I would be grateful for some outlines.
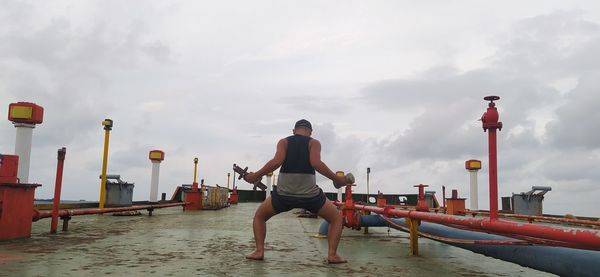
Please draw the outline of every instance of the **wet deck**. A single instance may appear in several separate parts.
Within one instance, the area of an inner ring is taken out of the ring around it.
[[[370,234],[365,235],[361,232],[345,229],[340,244],[340,254],[349,260],[348,264],[326,265],[327,240],[314,237],[320,224],[320,219],[299,218],[291,212],[276,216],[268,222],[268,228],[265,261],[252,261],[244,259],[244,254],[250,252],[254,246],[251,226],[252,216],[258,203],[244,203],[221,210],[213,211],[182,212],[181,208],[156,209],[153,216],[116,217],[109,215],[74,216],[69,225],[69,231],[51,235],[49,231],[50,219],[44,219],[34,223],[32,238],[0,243],[0,276],[90,276],[94,275],[131,276],[282,276],[474,276],[551,276],[545,273],[426,239],[420,239],[420,256],[414,258],[408,254],[408,239],[406,234],[385,228],[370,228]]]

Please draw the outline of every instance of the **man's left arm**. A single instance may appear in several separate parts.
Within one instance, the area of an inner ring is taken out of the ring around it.
[[[309,154],[311,166],[318,172],[327,178],[331,179],[335,183],[341,186],[345,183],[345,176],[337,176],[321,159],[320,153],[321,151],[321,145],[319,141],[315,139],[312,139],[309,144]]]

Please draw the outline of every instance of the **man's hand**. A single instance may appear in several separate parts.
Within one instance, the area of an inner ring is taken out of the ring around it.
[[[344,176],[338,176],[336,175],[334,180],[333,181],[335,188],[338,189],[347,185],[346,182],[346,177]]]
[[[249,172],[248,174],[244,176],[244,180],[249,183],[253,184],[261,180],[262,178],[255,173],[253,172]]]
[[[340,188],[347,185],[350,185],[354,184],[355,180],[355,179],[352,173],[349,173],[344,176],[339,176],[335,175],[334,184],[335,188],[339,189]]]

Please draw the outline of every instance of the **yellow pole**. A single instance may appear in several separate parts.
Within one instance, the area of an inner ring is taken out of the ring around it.
[[[109,119],[105,119],[102,123],[104,127],[105,132],[105,136],[103,156],[102,169],[101,176],[100,193],[99,208],[104,208],[105,196],[105,190],[107,166],[108,153],[109,143],[109,135],[113,125],[113,121]]]
[[[193,183],[196,183],[197,181],[197,170],[198,158],[194,158],[194,177],[193,181],[194,179]]]
[[[418,255],[418,230],[419,220],[411,218],[408,218],[407,220],[409,224],[410,232],[410,246],[411,254],[414,255]]]
[[[230,173],[227,173],[227,189],[229,190],[230,177]]]

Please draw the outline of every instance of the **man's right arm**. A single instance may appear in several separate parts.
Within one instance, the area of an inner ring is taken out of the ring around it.
[[[245,180],[250,183],[253,183],[261,179],[261,177],[269,172],[272,172],[278,168],[282,165],[285,159],[287,148],[287,141],[285,138],[278,141],[276,152],[273,158],[265,164],[262,168],[255,172],[251,172],[244,177]]]

